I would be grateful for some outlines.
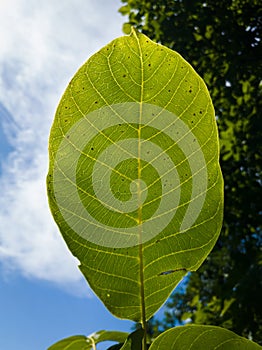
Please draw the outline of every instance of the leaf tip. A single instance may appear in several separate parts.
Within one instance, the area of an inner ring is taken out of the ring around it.
[[[130,27],[130,36],[132,36],[137,37],[139,33],[139,32],[135,27],[131,26]]]

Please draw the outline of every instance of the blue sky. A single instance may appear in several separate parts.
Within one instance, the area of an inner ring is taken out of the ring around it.
[[[69,81],[76,71],[89,57],[103,46],[115,38],[122,35],[122,24],[124,20],[117,11],[122,2],[115,0],[54,0],[1,0],[0,5],[0,184],[1,191],[0,202],[0,349],[11,350],[44,350],[54,342],[64,337],[77,334],[88,334],[101,329],[109,329],[130,330],[131,322],[119,320],[112,316],[88,287],[77,267],[77,262],[68,251],[49,212],[46,195],[45,180],[48,165],[47,146],[49,132],[58,102]]]

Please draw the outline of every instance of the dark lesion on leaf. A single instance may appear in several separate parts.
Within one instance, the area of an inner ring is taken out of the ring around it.
[[[158,274],[160,276],[173,274],[173,273],[181,271],[186,272],[187,272],[189,271],[185,268],[179,268],[177,269],[173,269],[162,272]]]

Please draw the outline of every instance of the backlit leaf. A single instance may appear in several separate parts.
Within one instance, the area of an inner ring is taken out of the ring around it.
[[[92,345],[90,340],[89,339],[88,341],[86,336],[79,335],[77,336],[73,336],[63,339],[49,347],[48,350],[80,350],[78,349],[85,350],[90,350],[92,349]]]
[[[128,333],[116,331],[108,331],[102,330],[92,334],[88,336],[81,335],[73,336],[63,339],[49,347],[48,350],[92,350],[96,344],[106,341],[113,341],[121,343],[125,341],[128,336]]]
[[[47,179],[49,200],[51,211],[70,250],[81,262],[80,269],[95,292],[113,314],[119,317],[143,322],[151,317],[164,302],[174,288],[188,271],[194,271],[200,266],[216,242],[221,227],[223,202],[221,173],[218,161],[218,136],[212,103],[205,84],[193,69],[179,54],[153,42],[144,35],[132,31],[131,35],[116,39],[94,55],[83,65],[70,82],[59,104],[50,136],[50,167]]]

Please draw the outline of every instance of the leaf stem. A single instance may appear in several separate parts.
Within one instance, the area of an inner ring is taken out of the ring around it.
[[[92,345],[92,349],[94,350],[98,349],[96,348],[96,344],[93,338],[92,337],[88,337],[88,339],[90,339],[92,344],[90,345]]]
[[[141,319],[142,327],[144,331],[143,344],[142,349],[145,350],[146,350],[146,346],[147,324],[146,319],[145,302],[144,283],[144,273],[143,254],[143,245],[141,244],[139,244],[139,248],[140,264],[140,287],[141,307]]]

